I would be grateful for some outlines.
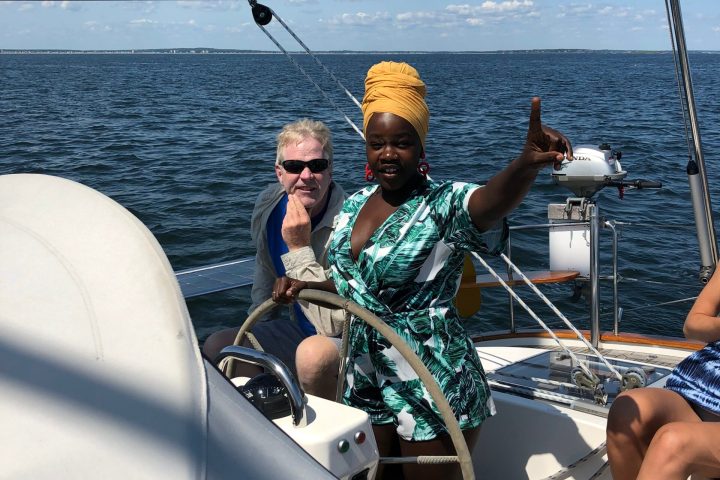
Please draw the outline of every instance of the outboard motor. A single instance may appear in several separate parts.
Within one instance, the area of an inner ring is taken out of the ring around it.
[[[624,180],[627,174],[620,164],[622,152],[614,150],[606,142],[597,147],[590,145],[581,145],[575,148],[573,161],[563,161],[558,170],[553,170],[552,177],[555,184],[562,186],[572,191],[577,197],[589,199],[596,193],[606,186],[613,186],[619,189],[619,197],[623,199],[625,187],[640,189],[647,188],[659,188],[663,185],[659,182],[640,180]]]
[[[591,343],[596,348],[599,341],[599,254],[598,247],[599,233],[601,226],[614,229],[614,222],[601,222],[597,206],[592,197],[606,186],[617,187],[622,200],[625,189],[661,188],[661,183],[643,180],[625,180],[627,173],[620,164],[621,152],[612,149],[609,144],[604,143],[596,147],[592,145],[580,145],[574,148],[574,161],[563,161],[558,169],[552,171],[553,182],[572,191],[575,197],[568,197],[565,204],[549,204],[548,209],[548,216],[551,226],[549,232],[550,270],[569,270],[578,271],[585,281],[589,283],[589,294],[591,302]],[[617,306],[617,273],[615,264],[613,275],[615,303],[615,322],[617,327],[621,310]],[[583,290],[588,286],[578,286]],[[616,239],[612,245],[616,248]]]
[[[613,151],[608,144],[603,144],[598,147],[582,145],[574,149],[574,161],[563,161],[558,170],[553,170],[552,177],[555,184],[563,186],[571,191],[578,197],[590,198],[610,182],[618,182],[625,178],[627,172],[623,170],[620,164],[621,152]]]

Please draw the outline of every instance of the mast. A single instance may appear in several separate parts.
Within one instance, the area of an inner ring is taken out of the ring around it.
[[[701,268],[699,276],[702,283],[707,283],[718,261],[718,250],[712,214],[712,208],[697,117],[681,11],[679,0],[666,0],[666,7],[680,94],[685,122],[689,161],[687,166],[701,258]]]

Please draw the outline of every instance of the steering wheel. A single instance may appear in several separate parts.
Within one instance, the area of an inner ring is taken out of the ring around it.
[[[401,337],[376,315],[352,301],[343,298],[336,294],[319,290],[305,289],[298,293],[299,299],[325,306],[340,308],[361,319],[375,329],[390,342],[410,365],[423,383],[435,404],[444,422],[457,455],[453,456],[432,456],[418,457],[418,463],[445,463],[456,462],[460,464],[461,469],[464,480],[475,480],[471,455],[464,437],[450,405],[431,373],[414,352]],[[241,345],[244,338],[258,320],[264,315],[278,305],[269,298],[253,311],[242,325],[235,339],[234,345]],[[233,369],[231,358],[225,365],[223,371],[226,375]]]

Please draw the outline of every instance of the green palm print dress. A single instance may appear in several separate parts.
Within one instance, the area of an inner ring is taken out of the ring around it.
[[[453,409],[462,429],[474,428],[495,412],[488,385],[478,356],[461,322],[453,303],[459,285],[464,255],[468,251],[496,254],[501,250],[508,235],[505,221],[487,232],[479,232],[472,222],[468,210],[468,198],[478,185],[465,183],[428,181],[420,184],[408,200],[381,225],[362,248],[357,261],[353,259],[350,240],[355,218],[378,186],[370,186],[352,195],[345,203],[338,217],[329,257],[332,276],[339,294],[354,301],[379,316],[405,340],[433,374]],[[344,402],[369,413],[374,424],[395,424],[399,435],[406,440],[417,441],[431,440],[446,431],[436,406],[414,371],[385,338],[360,320],[354,318],[351,322]]]

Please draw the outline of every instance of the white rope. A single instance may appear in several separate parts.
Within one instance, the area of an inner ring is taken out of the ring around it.
[[[553,311],[576,335],[580,341],[600,359],[610,372],[614,374],[618,380],[622,383],[623,377],[605,358],[574,326],[556,306],[543,294],[505,254],[501,253],[500,256],[521,278]]]
[[[488,271],[531,316],[545,330],[564,352],[568,354],[573,360],[583,371],[588,377],[598,384],[601,382],[598,378],[584,363],[580,361],[570,349],[565,346],[555,334],[535,313],[514,291],[495,271],[482,257],[475,252],[471,252],[475,256]]]
[[[345,312],[341,337],[341,343],[340,358],[337,381],[336,394],[336,403],[342,403],[342,399],[345,385],[345,377],[344,373],[348,355],[349,341],[349,330],[351,319],[351,315],[347,308],[344,308]]]

